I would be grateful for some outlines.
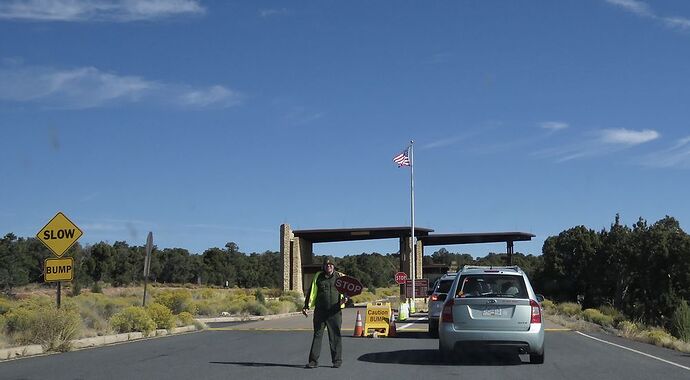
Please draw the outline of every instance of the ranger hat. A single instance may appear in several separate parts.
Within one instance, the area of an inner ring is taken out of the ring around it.
[[[325,268],[327,264],[331,264],[335,266],[335,262],[334,258],[330,256],[326,256],[324,259],[322,266],[323,267]]]

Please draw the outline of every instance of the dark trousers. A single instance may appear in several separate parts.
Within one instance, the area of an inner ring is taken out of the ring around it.
[[[313,326],[314,332],[309,358],[309,363],[317,363],[321,352],[321,345],[324,328],[328,328],[328,333],[332,362],[334,364],[342,362],[342,340],[341,336],[342,314],[340,310],[334,311],[328,311],[315,309],[313,321]]]

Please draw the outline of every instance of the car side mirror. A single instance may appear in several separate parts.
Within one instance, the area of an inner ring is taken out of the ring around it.
[[[544,300],[545,299],[543,295],[539,294],[536,295],[537,301],[537,302],[542,303]]]
[[[438,295],[438,301],[445,301],[447,297],[447,294],[445,293],[443,293]]]

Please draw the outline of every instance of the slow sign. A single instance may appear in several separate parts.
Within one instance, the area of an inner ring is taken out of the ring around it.
[[[59,258],[83,235],[83,232],[60,211],[37,233],[36,238],[44,244],[48,248]]]
[[[363,287],[360,281],[352,277],[348,276],[340,276],[335,281],[335,287],[340,293],[345,295],[349,297],[355,296],[361,294]]]

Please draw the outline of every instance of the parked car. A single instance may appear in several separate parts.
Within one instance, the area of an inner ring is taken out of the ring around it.
[[[500,267],[465,266],[457,275],[449,290],[441,312],[439,323],[439,350],[444,360],[450,360],[456,355],[463,355],[463,352],[498,349],[513,351],[522,354],[529,354],[530,362],[540,364],[544,362],[544,330],[542,320],[543,315],[540,303],[544,297],[535,294],[527,276],[518,266]]]
[[[429,291],[430,295],[428,303],[428,330],[431,337],[438,338],[438,332],[439,320],[443,305],[448,292],[456,277],[456,273],[446,273],[435,282],[433,287]]]

